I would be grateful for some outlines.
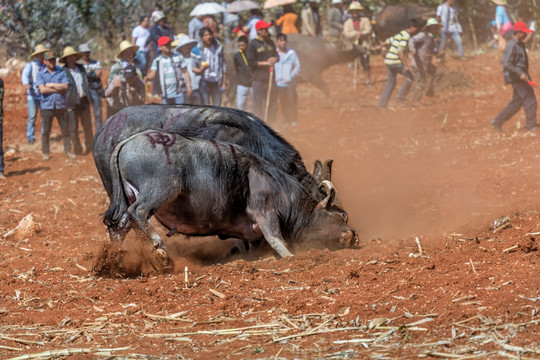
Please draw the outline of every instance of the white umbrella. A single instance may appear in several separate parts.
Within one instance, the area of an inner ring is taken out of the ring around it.
[[[215,2],[207,2],[196,5],[190,13],[190,16],[208,15],[212,15],[221,13],[225,12],[225,8],[224,8],[219,4]]]
[[[296,2],[296,0],[266,0],[264,4],[263,8],[266,9],[278,6],[282,6],[287,4],[291,4]]]
[[[238,1],[234,1],[227,6],[226,11],[230,13],[233,13],[245,11],[256,9],[258,9],[260,5],[257,3],[253,1],[249,0],[236,0]]]

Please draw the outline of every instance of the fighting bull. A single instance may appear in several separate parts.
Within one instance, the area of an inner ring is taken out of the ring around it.
[[[150,239],[164,262],[168,260],[165,244],[149,222],[153,213],[163,225],[171,231],[189,235],[217,235],[221,238],[235,238],[250,242],[264,239],[282,257],[292,256],[285,244],[316,239],[339,243],[349,247],[356,239],[354,231],[347,226],[345,214],[331,210],[331,205],[335,197],[335,189],[329,181],[322,181],[321,189],[327,195],[320,201],[304,189],[298,180],[243,147],[230,143],[192,138],[161,131],[148,130],[133,135],[117,144],[110,158],[110,168],[112,195],[111,204],[103,219],[111,234],[119,240],[124,240],[127,226],[121,222],[135,222],[138,229]]]

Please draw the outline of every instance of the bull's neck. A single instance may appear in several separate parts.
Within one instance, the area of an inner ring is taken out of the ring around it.
[[[345,62],[351,61],[355,59],[356,55],[354,48],[346,50],[340,50],[337,52],[335,57],[332,57],[332,62],[331,66]]]

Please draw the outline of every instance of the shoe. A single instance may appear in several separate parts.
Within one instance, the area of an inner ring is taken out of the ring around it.
[[[49,161],[50,159],[50,158],[49,154],[45,154],[45,153],[41,156],[43,157],[43,161]]]
[[[0,174],[0,180],[6,179],[7,177],[2,171]]]
[[[496,123],[493,119],[490,123],[494,130],[495,130],[500,133],[502,133],[503,132],[502,127],[501,125],[497,123]]]
[[[76,155],[68,151],[67,153],[66,151],[66,155],[68,159],[76,159]]]
[[[28,140],[28,144],[31,145],[35,143],[35,141],[33,138],[32,140]]]

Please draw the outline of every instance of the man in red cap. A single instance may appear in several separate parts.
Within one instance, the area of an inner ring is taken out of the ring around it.
[[[163,36],[158,39],[158,44],[160,51],[160,55],[155,58],[147,75],[144,81],[156,79],[154,83],[155,87],[155,92],[160,95],[163,104],[183,104],[191,94],[191,87],[190,78],[188,73],[186,60],[179,54],[172,54],[171,38],[167,36]]]
[[[251,67],[253,72],[253,111],[255,115],[262,118],[264,114],[263,106],[269,90],[270,73],[273,69],[274,64],[280,59],[274,43],[271,39],[268,29],[272,24],[268,23],[263,20],[259,20],[256,24],[257,37],[249,43],[247,50],[247,57],[248,63]],[[276,96],[275,87],[275,79],[273,79],[270,90],[270,98],[268,118],[273,120],[275,113]]]
[[[491,124],[495,130],[502,132],[502,124],[508,120],[519,111],[519,109],[523,106],[526,116],[526,127],[527,131],[534,131],[537,127],[536,123],[537,101],[532,87],[529,83],[531,80],[528,70],[529,65],[527,52],[523,41],[531,31],[524,22],[519,21],[514,24],[514,36],[507,44],[504,50],[503,57],[503,73],[505,85],[511,83],[513,87],[513,97],[511,101],[507,106],[496,118],[491,121]]]

